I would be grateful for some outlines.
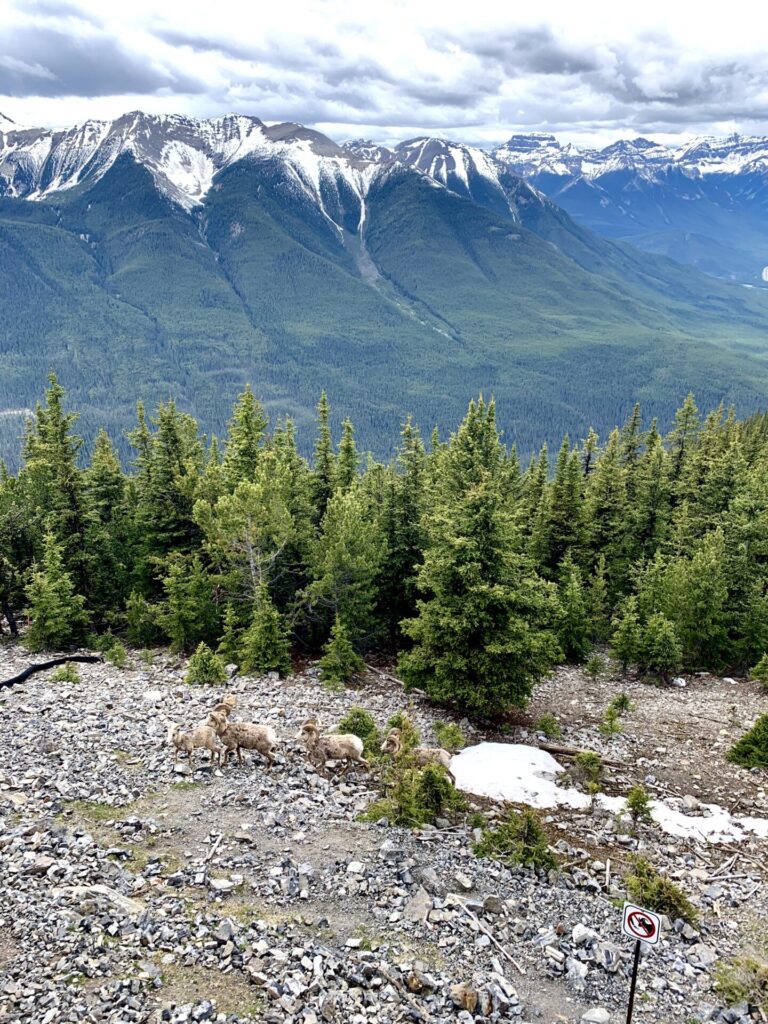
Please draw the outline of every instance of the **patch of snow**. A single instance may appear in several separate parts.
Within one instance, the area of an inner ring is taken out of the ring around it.
[[[465,792],[495,800],[527,805],[539,809],[549,809],[557,807],[588,808],[592,797],[573,788],[558,785],[557,776],[565,770],[553,756],[539,748],[523,744],[481,743],[464,749],[452,759],[451,768],[458,788]],[[768,838],[768,818],[733,817],[724,809],[714,804],[702,804],[704,815],[687,815],[662,801],[650,801],[653,820],[669,835],[714,843],[740,842],[751,834],[761,838]],[[597,794],[595,798],[600,805],[614,813],[620,813],[627,807],[625,798]]]

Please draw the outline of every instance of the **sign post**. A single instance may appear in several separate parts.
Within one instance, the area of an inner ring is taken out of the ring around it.
[[[659,942],[661,922],[659,916],[651,911],[646,910],[627,902],[624,906],[622,929],[623,933],[634,939],[635,943],[634,957],[626,1024],[631,1024],[633,1011],[638,970],[642,941],[652,946]]]

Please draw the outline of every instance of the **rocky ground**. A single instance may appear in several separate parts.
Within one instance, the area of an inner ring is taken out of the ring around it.
[[[323,688],[312,665],[289,680],[238,678],[215,690],[185,685],[182,664],[162,651],[122,669],[107,665],[80,665],[80,684],[54,683],[43,673],[0,693],[5,752],[0,773],[0,1020],[35,1023],[200,1021],[374,1024],[405,1021],[619,1022],[625,1018],[632,943],[621,936],[622,873],[634,852],[644,852],[684,887],[701,911],[697,928],[666,920],[662,942],[641,962],[636,1021],[759,1020],[746,1004],[725,1011],[712,987],[714,964],[748,949],[765,954],[765,841],[716,846],[672,838],[653,826],[640,826],[637,836],[606,811],[547,811],[543,820],[562,869],[545,877],[479,860],[472,854],[473,831],[469,823],[411,831],[356,820],[378,793],[377,777],[351,771],[345,778],[314,772],[292,738],[310,713],[330,728],[355,704],[366,707],[380,724],[409,702],[394,682],[372,670],[359,688],[336,694]],[[610,677],[591,682],[579,669],[561,669],[540,687],[527,717],[508,727],[505,739],[535,743],[539,716],[554,712],[564,732],[558,743],[600,750],[612,763],[606,791],[621,795],[635,782],[695,813],[699,800],[716,802],[740,814],[768,815],[768,777],[728,766],[723,753],[768,701],[752,683],[690,677],[685,687],[659,689],[635,680],[625,685],[633,703],[620,734],[606,738],[596,728],[619,683]],[[283,743],[272,772],[250,755],[219,770],[198,753],[191,769],[175,762],[166,740],[168,720],[192,726],[227,688],[238,693],[237,718],[273,724]],[[20,647],[0,647],[0,679],[13,675],[34,660]],[[409,712],[429,742],[433,723],[444,714],[415,699]]]

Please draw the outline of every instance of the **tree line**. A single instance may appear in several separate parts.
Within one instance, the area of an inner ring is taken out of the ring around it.
[[[545,445],[525,468],[500,440],[493,401],[473,400],[459,428],[446,440],[433,433],[428,445],[410,420],[403,425],[395,458],[387,464],[359,455],[351,422],[345,421],[337,444],[332,437],[327,398],[321,395],[313,460],[300,456],[290,418],[271,425],[250,387],[237,398],[223,443],[202,436],[194,419],[168,401],[149,418],[141,404],[129,439],[134,458],[129,473],[123,470],[108,434],[100,431],[87,464],[81,465],[75,414],[66,410],[64,390],[54,377],[26,426],[22,465],[16,475],[0,467],[0,607],[8,629],[35,651],[94,643],[94,635],[123,636],[139,647],[168,642],[179,653],[208,648],[247,671],[290,671],[292,654],[321,652],[340,675],[359,667],[360,653],[395,652],[403,681],[470,713],[485,714],[524,704],[537,680],[561,659],[580,663],[597,646],[609,644],[619,661],[665,678],[682,668],[741,671],[757,663],[768,649],[768,414],[741,421],[721,407],[701,418],[692,396],[685,398],[668,436],[642,421],[640,408],[603,440],[593,431],[576,444],[566,436],[552,459]]]

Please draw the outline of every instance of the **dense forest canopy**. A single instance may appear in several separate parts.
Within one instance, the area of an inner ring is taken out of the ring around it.
[[[741,421],[720,407],[702,418],[691,395],[685,399],[666,438],[635,409],[627,422],[602,439],[593,431],[578,443],[565,436],[557,454],[543,449],[525,468],[500,441],[494,401],[474,400],[455,433],[443,440],[434,432],[428,446],[410,420],[402,428],[396,457],[387,465],[359,455],[351,421],[333,441],[327,400],[321,396],[312,463],[299,454],[291,420],[271,424],[250,388],[238,397],[223,444],[203,438],[194,419],[168,402],[149,418],[141,405],[130,440],[135,455],[130,473],[122,469],[109,435],[100,432],[87,465],[81,465],[75,414],[66,410],[63,388],[54,377],[27,426],[22,466],[17,474],[0,474],[0,606],[6,625],[34,650],[103,643],[121,635],[139,647],[164,642],[209,662],[210,650],[250,671],[288,671],[291,652],[320,652],[341,676],[359,664],[359,656],[376,650],[399,655],[398,669],[406,683],[471,713],[484,714],[525,702],[537,680],[559,659],[582,661],[596,645],[609,643],[619,660],[664,678],[681,668],[741,671],[758,663],[768,649],[768,414]]]

